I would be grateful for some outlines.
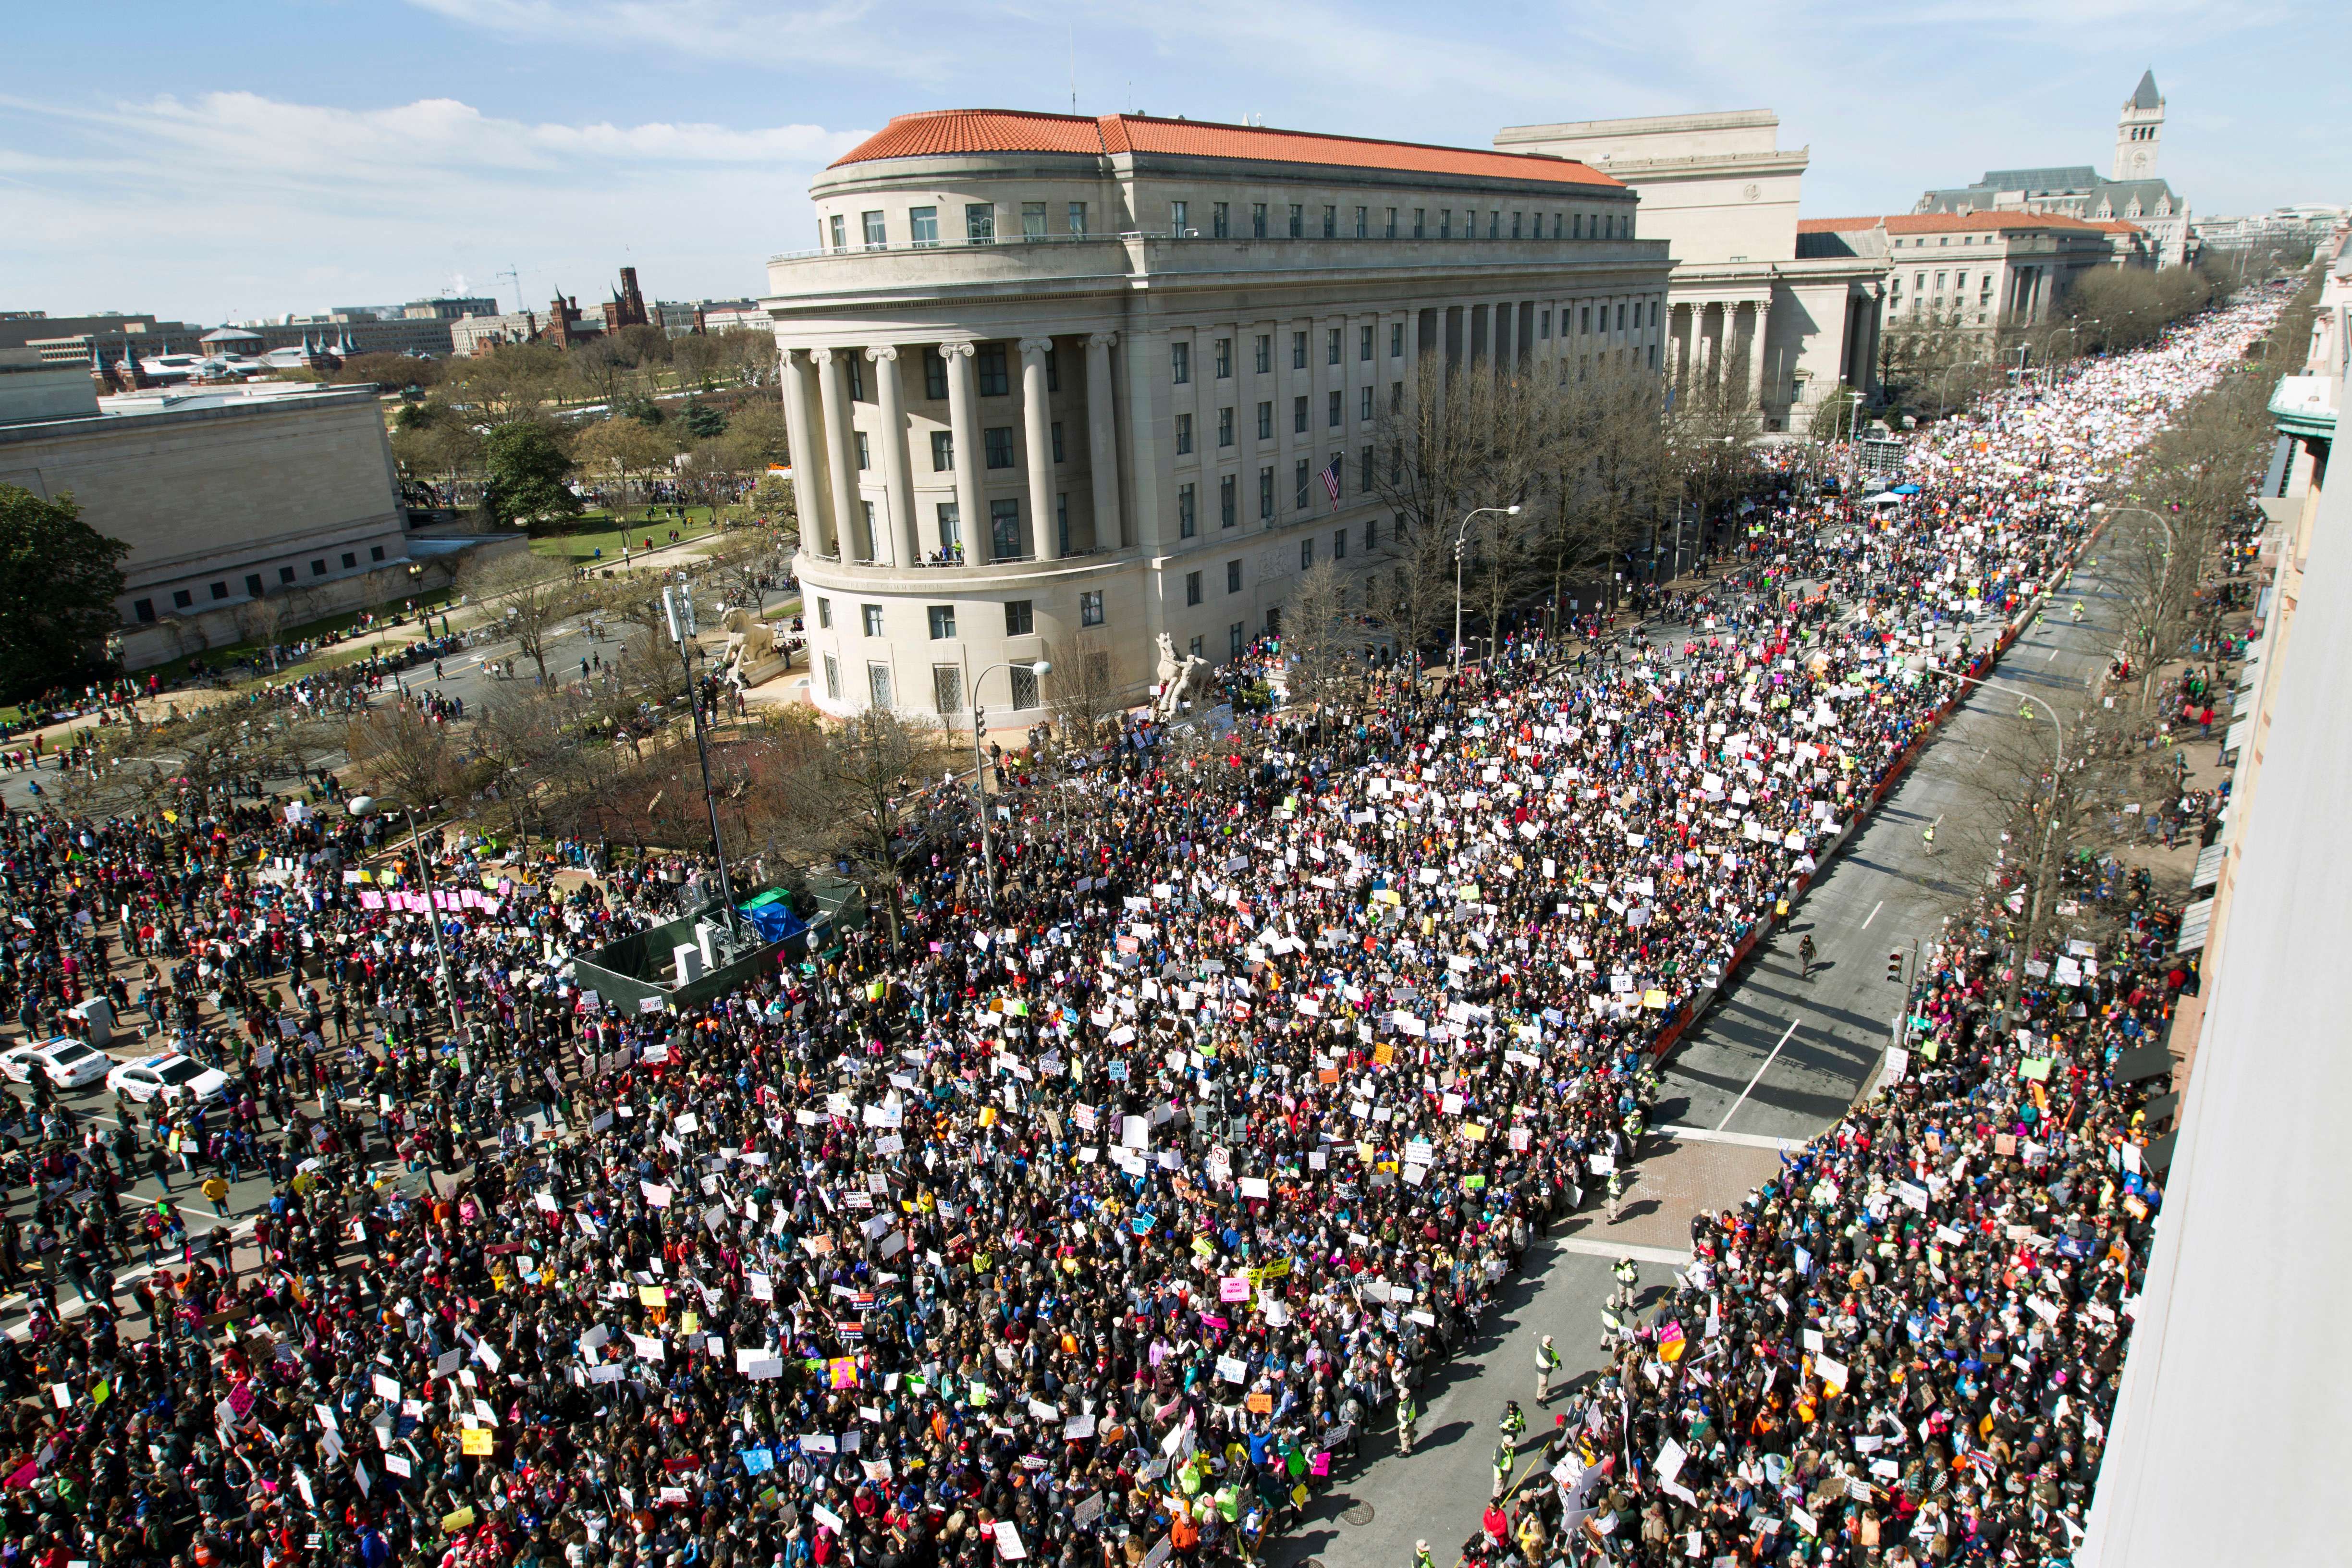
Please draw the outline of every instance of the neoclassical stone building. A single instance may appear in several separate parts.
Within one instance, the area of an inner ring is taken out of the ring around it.
[[[1576,161],[1152,118],[958,110],[900,116],[814,183],[819,246],[768,263],[804,543],[800,558],[820,708],[845,714],[874,705],[961,716],[976,695],[992,728],[1034,723],[1053,693],[1022,670],[977,679],[997,664],[1108,651],[1122,689],[1139,695],[1154,676],[1157,637],[1221,664],[1270,624],[1300,568],[1328,559],[1350,568],[1378,563],[1391,530],[1368,483],[1380,412],[1412,397],[1419,363],[1571,377],[1605,362],[1658,369],[1668,260],[1664,242],[1638,237],[1634,193]]]
[[[1675,261],[1667,309],[1666,364],[1678,385],[1728,386],[1769,431],[1800,430],[1842,386],[1875,391],[1874,336],[1885,280],[1884,262],[1858,254],[1824,254],[1808,250],[1801,241],[1798,213],[1810,150],[1778,148],[1778,114],[1767,109],[1509,127],[1496,133],[1496,147],[1580,159],[1631,186],[1642,198],[1645,233],[1667,240]]]

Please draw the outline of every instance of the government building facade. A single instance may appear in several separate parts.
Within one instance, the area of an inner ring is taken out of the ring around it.
[[[1379,565],[1393,529],[1370,483],[1379,420],[1413,397],[1422,368],[1573,377],[1603,364],[1662,370],[1667,246],[1640,236],[1634,191],[1576,161],[1163,119],[960,110],[900,116],[816,180],[817,247],[770,259],[768,310],[782,350],[815,705],[837,716],[882,706],[966,722],[976,701],[994,729],[1041,720],[1056,678],[993,668],[1107,656],[1119,693],[1139,698],[1154,679],[1160,644],[1221,665],[1270,627],[1299,572],[1327,560],[1350,571]]]

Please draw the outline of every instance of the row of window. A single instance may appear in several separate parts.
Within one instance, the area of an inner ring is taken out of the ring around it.
[[[1463,207],[1458,227],[1453,207],[1412,207],[1409,221],[1401,207],[1352,206],[1352,217],[1344,217],[1339,204],[1288,203],[1286,216],[1277,218],[1267,202],[1248,203],[1246,235],[1238,229],[1232,203],[1221,201],[1210,205],[1209,237],[1368,239],[1480,237],[1479,208]],[[1633,219],[1630,213],[1551,213],[1548,236],[1545,212],[1486,208],[1486,239],[1612,239],[1633,237]],[[1169,202],[1169,233],[1178,237],[1197,237],[1200,232],[1192,224],[1193,204],[1185,198]]]
[[[1034,634],[1034,600],[1016,600],[1003,603],[1006,637],[1018,637]],[[957,611],[953,605],[926,606],[930,639],[950,640],[958,637]],[[858,605],[862,633],[868,637],[885,637],[885,605],[863,602]],[[1103,624],[1103,594],[1098,591],[1084,591],[1079,595],[1080,626],[1089,627]],[[815,598],[819,629],[831,629],[834,625],[834,610],[830,598],[820,595]]]
[[[959,664],[936,664],[931,667],[933,704],[942,717],[953,716],[963,711],[963,670]],[[1034,670],[1024,665],[1008,667],[1012,712],[1033,710],[1041,705],[1040,685]],[[882,661],[869,661],[866,667],[869,702],[876,709],[889,710],[897,707],[892,665]],[[827,652],[821,660],[827,698],[837,702],[842,699],[842,677],[838,658]]]
[[[1339,204],[1288,203],[1284,214],[1266,202],[1249,203],[1244,218],[1236,219],[1234,202],[1219,201],[1209,204],[1210,238],[1479,238],[1481,208],[1410,208],[1355,205],[1348,217]],[[1635,228],[1633,213],[1551,212],[1484,208],[1486,239],[1575,240],[1632,238]],[[1087,238],[1090,233],[1087,202],[1063,202],[1059,233],[1050,231],[1051,202],[1020,202],[1018,237],[1024,241]],[[996,244],[1001,237],[997,203],[963,203],[961,242],[973,245]],[[942,244],[940,207],[929,205],[908,208],[902,243],[919,249]],[[870,209],[858,213],[856,248],[885,251],[893,244],[887,210]],[[834,214],[820,220],[820,247],[838,254],[854,248],[848,214]],[[1168,202],[1168,234],[1177,237],[1197,237],[1192,200],[1179,197]]]
[[[1204,601],[1204,570],[1188,572],[1184,578],[1185,606],[1200,606]],[[1225,591],[1229,596],[1244,591],[1244,563],[1235,558],[1225,563]],[[1336,562],[1349,558],[1349,530],[1343,528],[1333,531],[1328,546],[1328,559]],[[1299,566],[1302,571],[1312,569],[1318,562],[1318,536],[1310,535],[1299,539]],[[1368,521],[1364,525],[1364,549],[1368,552],[1375,548],[1376,524]]]
[[[1643,309],[1647,307],[1647,325],[1656,326],[1661,304],[1655,300],[1615,302],[1615,331],[1640,330],[1644,324]],[[1575,310],[1576,332],[1586,336],[1595,331],[1596,304],[1587,301],[1577,307],[1560,306],[1559,332],[1564,337],[1570,334],[1571,308]],[[1192,345],[1181,341],[1171,344],[1171,376],[1174,384],[1189,384],[1192,379]],[[1218,336],[1211,342],[1214,378],[1228,379],[1234,374],[1234,338]],[[1323,328],[1322,362],[1329,367],[1345,363],[1346,328]],[[1292,371],[1309,368],[1312,336],[1307,330],[1294,330],[1289,333],[1288,358]],[[1259,375],[1272,373],[1275,335],[1258,332],[1253,339],[1253,368]],[[1356,328],[1355,358],[1360,363],[1371,363],[1375,357],[1376,328],[1367,323]],[[1389,324],[1387,353],[1391,359],[1402,359],[1405,353],[1404,322]],[[1553,337],[1553,309],[1544,306],[1536,312],[1536,336],[1541,342]],[[1598,331],[1610,331],[1611,301],[1598,303]]]
[[[243,581],[246,598],[257,599],[265,596],[268,587],[262,573],[246,573]],[[142,598],[132,602],[133,617],[140,623],[153,623],[159,616],[153,598]],[[195,595],[193,589],[180,589],[172,594],[172,608],[178,612],[195,607]],[[226,579],[211,583],[208,587],[209,600],[214,603],[228,601],[234,593]],[[277,569],[278,586],[292,586],[299,581],[296,566],[283,565]],[[324,557],[309,562],[310,574],[314,579],[328,576],[331,570]],[[339,562],[342,570],[355,570],[359,563],[356,552],[341,552]],[[371,546],[369,555],[371,563],[382,563],[387,558],[384,545]]]

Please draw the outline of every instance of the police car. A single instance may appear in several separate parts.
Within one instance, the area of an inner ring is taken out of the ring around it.
[[[16,1083],[30,1083],[37,1070],[53,1085],[61,1088],[77,1088],[99,1080],[109,1073],[110,1059],[104,1053],[82,1041],[65,1037],[45,1042],[22,1045],[0,1054],[0,1075]]]
[[[230,1081],[225,1074],[180,1053],[160,1053],[118,1066],[106,1078],[107,1088],[143,1104],[161,1095],[167,1102],[187,1098],[214,1098],[225,1095]]]

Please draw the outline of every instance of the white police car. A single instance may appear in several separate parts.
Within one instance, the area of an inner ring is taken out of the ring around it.
[[[27,1043],[0,1053],[0,1075],[16,1083],[30,1083],[37,1071],[53,1085],[61,1088],[78,1088],[106,1077],[111,1061],[104,1053],[82,1041],[62,1037],[42,1043]]]
[[[213,1098],[224,1095],[230,1082],[225,1074],[180,1053],[159,1053],[115,1067],[106,1077],[108,1089],[125,1094],[142,1105],[159,1096],[169,1101],[188,1098]]]

